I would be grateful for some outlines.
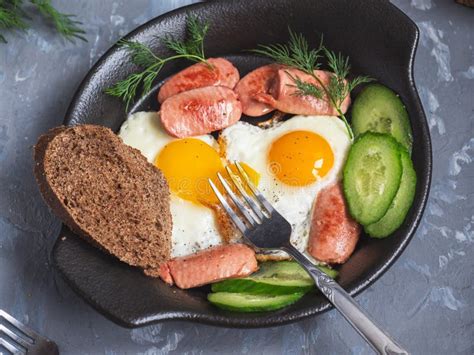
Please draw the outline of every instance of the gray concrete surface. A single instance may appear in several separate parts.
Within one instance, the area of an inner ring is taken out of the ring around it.
[[[170,322],[136,330],[123,329],[105,319],[86,304],[65,284],[51,266],[50,251],[60,225],[41,200],[32,175],[31,147],[42,132],[61,123],[68,104],[78,84],[97,59],[120,37],[149,19],[192,1],[141,1],[76,1],[53,1],[62,10],[79,15],[87,33],[88,43],[69,44],[54,35],[40,20],[36,22],[38,31],[8,35],[9,44],[0,46],[0,306],[35,329],[55,340],[64,354],[208,354],[212,353],[367,354],[372,352],[336,311],[287,326],[255,330],[224,329],[181,322]],[[474,152],[474,11],[455,4],[450,0],[394,0],[418,25],[421,31],[421,40],[416,59],[415,77],[430,124],[434,151],[434,166],[432,190],[424,219],[413,240],[397,263],[377,282],[357,298],[366,309],[414,354],[474,354],[474,309],[473,270],[474,262],[473,193],[474,171],[472,163]]]

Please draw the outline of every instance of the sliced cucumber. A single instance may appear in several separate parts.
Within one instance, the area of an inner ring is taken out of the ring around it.
[[[402,168],[403,170],[399,189],[392,202],[390,207],[384,216],[378,221],[365,227],[365,231],[372,237],[378,238],[382,238],[386,237],[398,229],[403,222],[414,200],[417,179],[413,164],[407,151],[402,150],[401,155]]]
[[[410,152],[412,145],[412,133],[408,114],[400,98],[391,89],[379,84],[371,84],[364,89],[357,97],[352,108],[352,127],[356,136],[368,131],[390,134]]]
[[[394,138],[386,134],[367,132],[359,137],[351,148],[343,172],[343,182],[344,192],[350,213],[357,221],[363,225],[371,224],[376,222],[384,216],[397,192],[400,185],[402,170],[400,154],[400,146]]]
[[[212,292],[219,292],[244,293],[258,295],[280,295],[306,292],[310,290],[314,287],[313,285],[307,286],[284,286],[273,283],[274,280],[265,280],[261,282],[250,278],[239,279],[225,280],[212,285]]]
[[[237,292],[253,294],[281,295],[302,292],[307,292],[315,286],[313,280],[299,264],[293,261],[279,261],[277,262],[265,262],[260,264],[259,271],[245,278],[233,279],[225,280],[212,285],[212,292]],[[337,275],[337,271],[323,266],[317,266],[323,271],[331,277],[335,278]]]
[[[216,306],[222,309],[241,312],[253,312],[277,310],[293,303],[300,299],[305,293],[298,293],[283,295],[256,295],[241,293],[218,292],[216,293],[211,293],[207,296],[209,301]]]

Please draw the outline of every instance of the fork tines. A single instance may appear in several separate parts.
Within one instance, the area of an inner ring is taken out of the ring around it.
[[[274,210],[272,206],[250,180],[246,172],[238,162],[233,162],[237,169],[237,173],[234,173],[230,167],[226,165],[226,171],[237,191],[236,193],[229,185],[226,179],[219,173],[217,174],[219,180],[230,199],[244,218],[244,223],[239,217],[227,200],[210,178],[209,181],[210,185],[224,209],[231,218],[233,222],[243,235],[249,228],[252,228],[260,224],[272,214]],[[253,197],[246,192],[246,186],[251,192]]]
[[[0,323],[0,344],[9,351],[14,354],[18,354],[25,353],[28,346],[34,344],[34,334],[25,329],[25,331],[20,330],[23,328],[22,324],[14,318],[2,310],[0,310],[0,320],[2,320],[2,323]],[[12,331],[16,330],[17,332]]]
[[[58,354],[58,350],[56,344],[29,329],[17,320],[4,311],[0,309],[0,348],[2,347],[13,354],[30,354],[34,355],[45,354]]]

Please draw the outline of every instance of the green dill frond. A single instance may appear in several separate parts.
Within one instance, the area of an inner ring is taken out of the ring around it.
[[[85,31],[80,28],[81,22],[74,20],[75,15],[64,14],[56,10],[51,4],[51,0],[30,0],[31,4],[33,4],[39,12],[42,15],[52,22],[57,32],[69,41],[73,41],[76,39],[87,41],[85,37],[84,38]],[[24,0],[0,0],[0,31],[7,30],[26,30],[31,26],[25,21],[30,19],[30,18],[23,9]],[[4,36],[0,33],[0,42],[6,43],[7,42]]]
[[[177,40],[170,36],[164,38],[163,41],[168,48],[179,55],[195,56],[188,58],[193,61],[204,61],[205,56],[203,43],[209,28],[209,24],[207,22],[201,23],[196,16],[190,16],[187,21],[187,34],[186,32],[187,39],[184,41]]]
[[[253,53],[268,57],[278,63],[289,66],[293,66],[294,62],[290,55],[290,51],[287,45],[280,44],[276,44],[272,45],[259,45],[257,49],[250,50]]]
[[[328,66],[331,70],[337,77],[346,78],[350,71],[349,57],[344,57],[340,51],[337,55],[334,51],[332,51],[326,48],[323,48],[328,64]]]
[[[333,51],[324,48],[324,52],[328,62],[328,66],[334,74],[331,77],[328,87],[328,91],[338,105],[341,105],[343,101],[350,93],[354,88],[361,84],[373,81],[373,79],[365,76],[358,76],[351,80],[346,79],[349,74],[351,67],[349,61],[349,57],[345,57],[340,53],[337,54]]]
[[[327,89],[329,93],[337,104],[340,105],[347,95],[348,94],[347,89],[348,87],[346,82],[343,77],[341,77],[335,74],[331,74],[331,76]]]
[[[51,0],[30,0],[32,4],[36,6],[42,15],[49,19],[53,24],[58,32],[65,38],[70,41],[74,42],[76,38],[87,42],[87,39],[83,36],[86,32],[80,28],[81,22],[74,20],[75,15],[69,14],[65,14],[61,13],[54,8],[51,4]]]
[[[111,87],[106,89],[105,93],[112,96],[120,98],[125,102],[126,106],[126,111],[136,95],[138,89],[142,81],[143,77],[142,73],[135,73],[130,75],[125,79],[116,83],[116,84]]]
[[[29,25],[24,21],[27,17],[25,13],[21,8],[21,0],[6,1],[0,1],[0,31],[5,30],[25,30],[29,28]],[[7,43],[6,38],[0,33],[0,43]]]
[[[204,58],[205,56],[203,44],[204,43],[204,39],[207,34],[209,27],[209,22],[200,22],[196,16],[189,16],[187,23],[187,34],[190,40],[186,41],[188,48],[189,53]]]
[[[319,59],[321,58],[322,42],[321,42],[319,47],[315,49],[310,49],[307,41],[302,34],[296,33],[289,29],[290,39],[287,44],[259,45],[257,49],[252,50],[252,52],[261,55],[266,56],[279,63],[288,66],[296,68],[310,74],[315,70],[319,68]]]
[[[288,85],[297,89],[293,95],[300,96],[312,96],[318,99],[323,99],[325,94],[324,90],[320,87],[312,83],[302,80],[297,76],[293,75],[286,71],[286,73],[294,83],[294,85]]]
[[[141,43],[134,41],[124,40],[120,40],[117,44],[127,49],[131,55],[133,63],[140,66],[147,67],[153,64],[161,59],[154,54],[149,47]]]
[[[303,81],[298,77],[292,76],[288,73],[293,81],[296,88],[297,89],[295,95],[309,95],[319,99],[326,100],[333,106],[344,123],[351,139],[354,137],[352,130],[341,108],[342,103],[354,88],[361,84],[374,80],[368,77],[360,76],[350,80],[346,79],[350,72],[351,67],[348,57],[330,50],[323,46],[323,38],[316,49],[310,49],[307,41],[302,34],[298,34],[289,29],[290,40],[285,44],[259,45],[257,49],[252,50],[253,53],[265,56],[280,64],[298,69],[312,76],[319,85],[315,85],[311,83]],[[321,68],[319,61],[322,57],[321,53],[323,53],[327,60],[327,65],[332,73],[329,83],[324,83],[313,71]]]
[[[358,76],[353,79],[348,81],[348,92],[350,92],[358,86],[366,83],[373,82],[374,80],[373,78],[366,76]]]
[[[319,68],[319,64],[318,62],[321,57],[320,53],[322,49],[322,40],[320,43],[319,47],[315,49],[310,49],[307,41],[305,37],[300,33],[296,33],[289,29],[290,37],[289,48],[294,61],[301,70],[307,73],[312,74],[314,70]]]
[[[162,40],[166,47],[177,54],[184,55],[188,54],[187,53],[187,49],[184,45],[183,47],[183,42],[176,40],[169,36],[162,39]]]
[[[25,16],[24,12],[13,2],[0,2],[0,28],[4,29],[15,28],[23,30],[28,28],[28,24],[24,21],[23,17]]]
[[[118,42],[119,45],[124,47],[129,51],[133,63],[143,68],[140,73],[133,73],[123,80],[118,82],[104,91],[109,95],[120,98],[125,102],[127,111],[129,106],[139,94],[145,95],[151,91],[154,82],[162,69],[166,63],[178,59],[186,59],[197,62],[205,62],[203,41],[209,27],[207,23],[200,23],[196,17],[189,17],[187,24],[187,41],[176,40],[170,37],[162,39],[165,45],[176,54],[170,57],[162,58],[158,56],[147,46],[139,42],[124,40]]]
[[[163,62],[159,62],[154,66],[149,67],[143,74],[143,93],[147,93],[151,91],[152,85],[164,65],[164,63]]]

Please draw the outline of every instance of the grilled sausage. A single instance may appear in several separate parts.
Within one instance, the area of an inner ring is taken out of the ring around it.
[[[309,237],[308,248],[309,253],[316,259],[323,262],[332,263],[344,263],[350,256],[354,250],[360,235],[360,226],[351,217],[347,209],[340,184],[335,184],[321,191],[318,196],[313,211],[312,220],[312,224]]]
[[[239,120],[242,114],[241,107],[241,103],[237,100],[237,96],[234,91],[226,87],[218,86],[210,86],[180,93],[169,98],[162,104],[160,115],[163,126],[170,135],[180,138],[205,134],[228,127]]]
[[[278,70],[277,74],[269,93],[263,93],[256,96],[256,100],[272,107],[280,111],[293,114],[308,115],[322,115],[337,116],[338,114],[336,110],[333,106],[326,98],[320,99],[307,95],[298,95],[293,78],[298,78],[303,81],[319,86],[319,84],[312,76],[296,69],[284,68]],[[329,72],[319,70],[315,70],[314,73],[326,86],[329,82],[332,74]],[[350,96],[348,95],[341,105],[342,112],[345,113],[350,105]]]
[[[242,104],[242,110],[245,115],[255,117],[264,115],[274,110],[273,106],[256,100],[256,97],[261,94],[269,94],[270,89],[278,73],[278,69],[283,68],[283,66],[276,64],[270,64],[257,68],[249,73],[240,80],[234,90],[237,94]]]
[[[177,73],[164,83],[159,92],[158,96],[158,100],[161,104],[168,98],[179,93],[193,89],[208,86],[224,86],[233,89],[239,80],[240,76],[238,71],[232,63],[223,58],[211,58],[206,60],[208,64],[204,63],[197,63]]]
[[[255,253],[250,247],[242,244],[230,244],[210,248],[188,256],[175,258],[161,265],[160,270],[160,276],[162,280],[171,285],[176,284],[179,288],[184,289],[201,286],[207,284],[230,278],[243,277],[247,276],[254,272],[258,269]]]

